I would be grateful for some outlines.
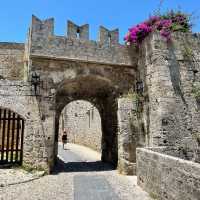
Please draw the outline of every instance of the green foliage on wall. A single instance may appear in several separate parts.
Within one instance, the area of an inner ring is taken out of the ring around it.
[[[192,94],[194,97],[199,99],[200,97],[200,82],[196,82],[193,84],[192,93]]]

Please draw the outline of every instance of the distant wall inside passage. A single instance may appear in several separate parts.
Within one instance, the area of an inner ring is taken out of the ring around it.
[[[90,103],[86,101],[79,100],[70,103],[64,108],[61,114],[60,119],[60,125],[59,132],[60,136],[59,138],[61,141],[62,129],[66,129],[68,136],[68,142],[73,143],[80,144],[91,148],[100,152],[101,152],[101,139],[102,135],[101,128],[101,120],[100,115],[97,109]]]

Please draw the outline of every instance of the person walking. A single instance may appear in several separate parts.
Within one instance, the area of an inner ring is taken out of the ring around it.
[[[64,150],[64,147],[67,142],[67,133],[65,129],[64,128],[62,138],[63,148]]]

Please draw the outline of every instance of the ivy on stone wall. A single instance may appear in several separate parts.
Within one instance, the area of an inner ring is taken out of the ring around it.
[[[195,98],[199,99],[200,102],[200,82],[195,82],[193,85],[192,93]]]
[[[189,45],[183,44],[184,45],[184,49],[182,51],[183,57],[184,57],[192,61],[194,61],[195,57],[194,56],[193,50],[192,49]]]
[[[138,99],[139,98],[137,93],[132,90],[134,89],[130,89],[127,93],[122,95],[121,98],[128,98],[134,100],[132,101],[137,101]]]
[[[193,132],[193,137],[197,142],[200,147],[200,133],[196,132],[194,134]]]

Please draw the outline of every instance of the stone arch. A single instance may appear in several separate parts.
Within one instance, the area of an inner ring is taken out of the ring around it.
[[[59,120],[60,114],[63,108],[69,103],[76,100],[84,100],[89,102],[93,104],[98,110],[101,117],[102,127],[102,161],[111,163],[115,166],[117,166],[118,156],[118,152],[117,147],[118,149],[117,130],[117,104],[116,100],[117,94],[117,90],[114,86],[110,80],[103,78],[99,76],[89,75],[81,76],[74,79],[68,80],[64,80],[59,86],[56,93],[55,100],[55,151],[54,155],[57,155],[57,146],[58,138]]]
[[[18,113],[24,120],[28,120],[30,118],[28,114],[27,109],[23,104],[22,102],[18,101],[15,99],[9,99],[8,97],[4,98],[6,97],[1,97],[0,106],[1,107],[5,109],[9,109],[16,113]]]

